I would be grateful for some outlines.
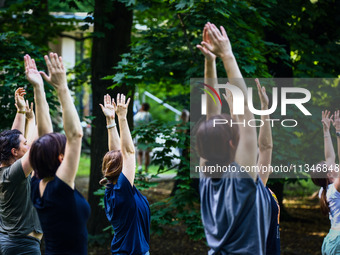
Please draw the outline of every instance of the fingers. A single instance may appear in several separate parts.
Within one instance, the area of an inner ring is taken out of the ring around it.
[[[196,46],[201,52],[204,56],[208,53],[207,52],[205,48],[200,45],[196,45]]]
[[[210,51],[212,52],[213,49],[211,45],[203,41],[202,44],[202,45]]]
[[[255,80],[259,93],[260,92],[262,92],[261,87],[261,85],[257,77]]]
[[[57,68],[57,65],[54,53],[52,51],[49,55],[49,58],[51,63],[51,67],[53,68]]]
[[[223,26],[220,26],[220,30],[222,31],[222,35],[225,37],[227,37],[227,34]]]
[[[32,63],[33,69],[37,70],[37,67],[34,59],[32,59]]]
[[[99,104],[103,112],[104,112],[104,106],[101,104]]]
[[[45,72],[41,71],[39,71],[40,74],[45,81],[50,82],[50,78]]]
[[[51,74],[52,66],[51,62],[48,56],[46,54],[44,57],[45,61],[48,71],[49,74]]]
[[[31,106],[30,110],[33,111],[33,108],[34,104],[35,103],[31,102]]]
[[[130,102],[130,98],[129,97],[126,103],[127,108]]]

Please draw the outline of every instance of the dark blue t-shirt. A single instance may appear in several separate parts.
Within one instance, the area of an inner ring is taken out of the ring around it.
[[[279,255],[280,253],[280,236],[279,225],[280,209],[279,204],[275,195],[267,186],[266,188],[269,195],[270,193],[271,201],[271,219],[268,236],[267,241],[266,255]]]
[[[104,199],[106,215],[113,227],[115,233],[111,245],[112,254],[131,254],[135,255],[144,254],[149,251],[150,229],[150,211],[149,204],[145,196],[142,195],[135,186],[132,187],[130,183],[123,173],[121,173],[116,184],[110,184],[106,187]]]
[[[31,196],[34,206],[38,213],[45,239],[45,254],[59,254],[87,255],[87,221],[90,215],[90,207],[88,203],[82,195],[77,190],[73,190],[70,186],[55,176],[55,178],[47,184],[42,197],[40,197],[39,186],[40,180],[35,177],[32,178],[31,185],[32,191]]]

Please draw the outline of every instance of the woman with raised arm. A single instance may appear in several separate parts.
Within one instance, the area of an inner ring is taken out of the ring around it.
[[[33,116],[27,112],[24,98],[25,92],[24,88],[19,88],[15,93],[15,105],[17,109],[17,113],[11,130],[3,131],[0,135],[0,229],[0,254],[7,255],[36,254],[40,254],[40,241],[42,237],[42,231],[36,211],[30,199],[31,187],[30,185],[32,168],[29,162],[29,144],[25,136],[25,116],[30,119],[26,122],[30,125],[33,120]]]
[[[44,72],[40,72],[43,78],[55,88],[62,108],[64,128],[66,136],[58,133],[49,133],[42,136],[32,144],[30,152],[30,161],[35,173],[35,177],[33,177],[31,182],[32,188],[32,200],[34,205],[37,210],[45,238],[45,254],[76,254],[83,255],[87,254],[87,230],[86,226],[90,213],[90,209],[89,205],[85,199],[75,188],[74,182],[80,158],[82,135],[82,129],[79,118],[67,85],[66,76],[66,72],[62,62],[62,58],[53,52],[48,56],[44,56],[49,74],[48,76]],[[43,120],[43,118],[37,118],[39,127],[39,120]],[[49,116],[44,119],[49,122]]]
[[[104,98],[104,106],[100,105],[106,118],[109,140],[109,152],[104,156],[102,166],[103,178],[100,183],[106,186],[104,200],[106,216],[112,225],[115,234],[111,243],[111,250],[112,254],[149,254],[150,226],[150,210],[148,200],[139,191],[134,185],[135,171],[136,166],[135,157],[135,151],[126,116],[130,98],[125,103],[125,96],[118,93],[116,103],[107,94]],[[115,121],[115,112],[118,117],[120,132],[120,142]]]
[[[201,173],[200,180],[201,214],[208,245],[211,249],[208,254],[266,254],[266,242],[271,218],[270,203],[270,197],[256,171],[252,170],[256,168],[257,148],[256,129],[246,124],[243,126],[231,125],[231,116],[226,114],[220,115],[220,110],[212,108],[213,104],[207,96],[207,120],[199,124],[196,133],[196,147],[201,160],[201,165],[209,168],[218,166],[228,170],[212,174]],[[241,90],[247,100],[247,88],[232,51],[229,39],[223,27],[219,30],[212,23],[207,23],[205,27],[207,35],[203,40],[200,49],[205,56],[210,52],[221,58],[230,81]],[[244,115],[238,115],[239,122],[245,123],[254,118],[248,107],[248,102],[244,99]],[[228,124],[215,126],[214,119],[226,119]],[[205,74],[214,73],[214,69],[205,70]],[[206,65],[206,68],[212,68],[212,65]]]
[[[332,121],[336,130],[338,151],[338,156],[340,156],[340,111],[336,111],[334,114],[334,120],[332,119],[333,115],[329,117],[331,112],[327,111],[322,111],[322,119],[324,139],[324,144],[325,160],[313,166],[314,170],[310,172],[313,183],[321,188],[319,193],[321,210],[323,214],[328,215],[331,222],[331,229],[324,239],[321,250],[323,255],[334,255],[340,253],[340,188],[339,165],[335,163],[335,154],[331,137],[330,128]]]

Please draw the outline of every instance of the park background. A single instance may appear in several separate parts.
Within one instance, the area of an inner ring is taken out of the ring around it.
[[[189,177],[188,154],[181,157],[172,152],[177,148],[186,149],[189,144],[188,134],[174,130],[189,128],[178,124],[178,115],[164,106],[165,102],[179,111],[190,108],[190,78],[203,77],[203,57],[195,45],[201,43],[203,26],[208,21],[225,27],[244,78],[288,77],[293,78],[339,78],[340,72],[340,0],[265,0],[214,1],[110,0],[62,0],[58,1],[14,0],[0,0],[0,99],[1,117],[0,130],[9,129],[15,116],[14,90],[22,85],[28,91],[27,100],[33,101],[33,90],[24,77],[23,55],[27,53],[37,60],[38,70],[45,70],[43,55],[52,50],[63,56],[68,72],[69,86],[73,93],[79,115],[84,124],[85,133],[82,158],[79,167],[76,186],[89,201],[92,211],[88,224],[89,238],[89,254],[109,254],[112,233],[101,205],[103,191],[98,183],[101,177],[101,160],[107,149],[106,122],[99,106],[105,93],[115,95],[121,91],[139,102],[146,100],[151,106],[151,113],[155,121],[133,131],[155,148],[151,171],[154,181],[145,181],[143,173],[136,184],[150,202],[152,213],[152,232],[150,244],[151,254],[204,254],[208,251],[200,218],[197,182]],[[305,175],[292,179],[273,179],[268,183],[278,197],[281,207],[281,240],[282,254],[319,254],[322,241],[330,226],[328,218],[321,214],[316,193],[317,189]],[[323,159],[323,139],[321,121],[321,110],[327,109],[333,111],[339,108],[340,91],[338,87],[338,79],[331,83],[316,83],[306,88],[313,94],[308,110],[313,113],[313,118],[305,118],[300,114],[295,116],[299,121],[299,129],[273,128],[274,145],[273,165],[286,165],[291,162],[312,164]],[[49,102],[55,130],[61,131],[62,126],[58,103],[51,86],[45,83],[46,95]],[[222,62],[217,61],[218,76],[225,77]],[[137,104],[131,103],[128,118],[132,130],[133,105]],[[149,97],[148,93],[159,99],[157,103]],[[288,114],[293,118],[297,111],[292,111]],[[272,117],[279,117],[279,108]]]

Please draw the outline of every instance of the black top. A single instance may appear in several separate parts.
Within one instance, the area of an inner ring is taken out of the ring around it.
[[[87,254],[87,235],[88,235],[86,226],[90,213],[90,206],[83,196],[76,190],[74,190],[68,185],[56,176],[55,178],[47,184],[42,197],[40,196],[39,187],[40,180],[33,176],[31,183],[32,189],[32,200],[34,205],[37,210],[45,238],[45,254],[56,254],[60,255],[65,254],[83,254]]]

